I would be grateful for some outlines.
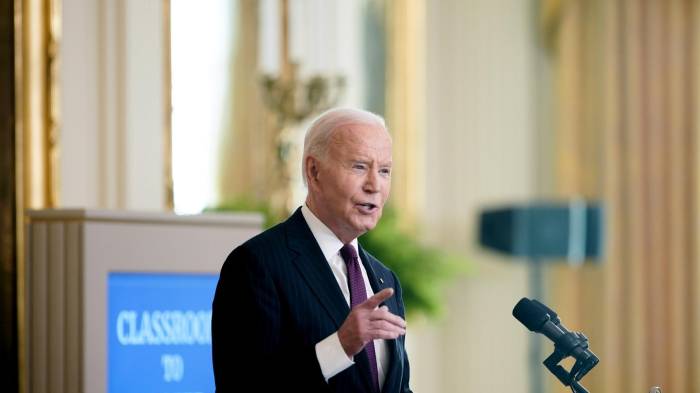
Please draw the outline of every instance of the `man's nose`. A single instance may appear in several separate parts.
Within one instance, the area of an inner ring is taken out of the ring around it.
[[[380,179],[379,174],[375,171],[369,171],[366,177],[363,189],[365,192],[372,193],[378,192],[380,187]]]

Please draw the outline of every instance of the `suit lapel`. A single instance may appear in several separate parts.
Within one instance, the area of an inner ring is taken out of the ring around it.
[[[390,287],[387,283],[391,282],[390,278],[385,276],[382,269],[375,269],[376,260],[366,253],[362,247],[359,247],[359,254],[368,276],[372,289],[375,294],[384,289]],[[383,304],[388,306],[391,312],[395,314],[398,313],[398,305],[394,296],[386,300]]]
[[[342,325],[350,310],[331,270],[320,248],[302,215],[301,210],[299,208],[285,223],[289,248],[297,254],[293,261],[293,263],[304,278],[319,302],[333,320],[337,329]]]
[[[375,269],[375,266],[378,262],[360,247],[360,256],[366,271],[374,293],[376,293],[391,286],[387,284],[393,280],[384,275],[384,269]],[[396,382],[396,377],[399,373],[402,358],[399,352],[399,348],[396,340],[386,340],[387,346],[387,350],[389,354],[389,365],[387,370],[385,370],[385,378],[384,385],[382,390],[387,391],[393,391],[392,387]],[[398,304],[394,295],[383,303],[388,307],[391,313],[399,315]]]

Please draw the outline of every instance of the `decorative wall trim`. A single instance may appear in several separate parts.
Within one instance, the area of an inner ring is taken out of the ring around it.
[[[30,388],[26,381],[27,371],[25,361],[26,350],[24,298],[25,299],[24,208],[48,208],[56,206],[60,198],[59,179],[57,170],[59,159],[58,135],[60,120],[59,90],[57,76],[60,64],[58,53],[61,31],[61,13],[60,0],[14,0],[15,89],[16,120],[15,127],[16,219],[16,237],[17,257],[16,262],[18,346],[19,392],[25,392]]]

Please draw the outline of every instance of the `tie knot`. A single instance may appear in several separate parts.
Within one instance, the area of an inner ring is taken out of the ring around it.
[[[340,253],[342,257],[346,263],[349,263],[357,259],[357,253],[355,249],[350,243],[346,244],[341,248]]]

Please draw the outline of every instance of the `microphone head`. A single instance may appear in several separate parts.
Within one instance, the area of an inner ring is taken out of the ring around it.
[[[549,314],[550,318],[550,319],[554,324],[559,325],[560,323],[557,313],[544,304],[540,302],[536,299],[532,299],[533,304],[534,303],[543,309]]]
[[[551,319],[546,307],[542,307],[540,303],[523,297],[515,306],[512,312],[513,316],[531,331],[535,332],[539,332],[544,324]]]

